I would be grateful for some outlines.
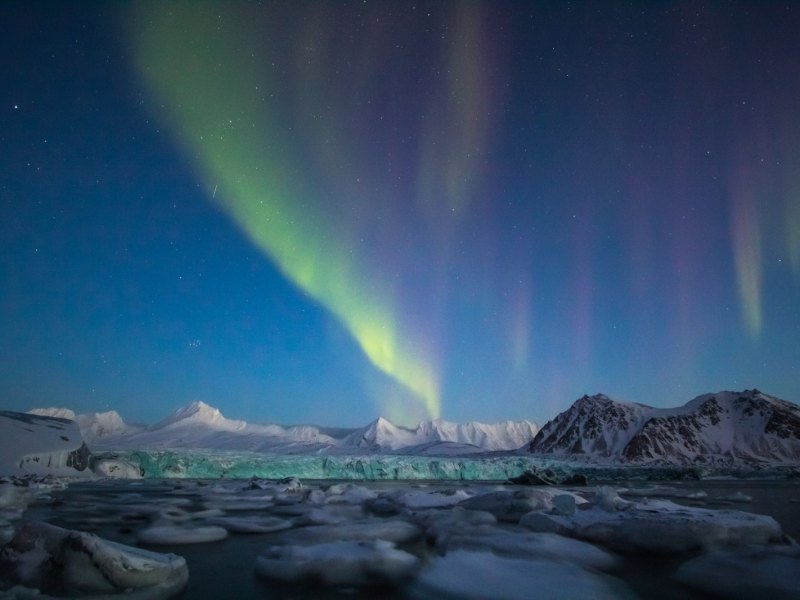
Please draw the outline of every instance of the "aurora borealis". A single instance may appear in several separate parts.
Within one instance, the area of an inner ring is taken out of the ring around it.
[[[354,2],[140,2],[103,6],[14,3],[5,8],[10,34],[2,41],[10,84],[0,106],[2,172],[0,236],[0,392],[12,409],[58,404],[81,411],[114,409],[141,421],[198,398],[249,421],[351,425],[382,415],[402,425],[437,416],[452,420],[549,419],[583,393],[603,392],[624,400],[672,406],[703,392],[754,387],[795,402],[800,398],[800,54],[800,9],[792,3],[737,3],[701,7],[693,3],[439,2],[424,3]]]

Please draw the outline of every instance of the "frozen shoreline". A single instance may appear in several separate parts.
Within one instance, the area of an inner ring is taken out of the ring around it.
[[[139,561],[138,548],[185,557],[189,575],[186,598],[201,599],[233,595],[244,598],[370,598],[377,593],[387,598],[473,597],[458,585],[478,573],[470,588],[489,580],[493,597],[517,598],[513,584],[547,597],[571,582],[574,594],[613,590],[613,597],[646,597],[666,600],[696,596],[704,570],[727,565],[730,577],[747,566],[764,563],[768,573],[786,562],[794,570],[798,563],[797,549],[784,534],[800,534],[794,502],[800,501],[800,483],[726,480],[619,484],[612,487],[527,487],[484,482],[316,481],[291,478],[281,481],[254,478],[247,480],[166,479],[77,481],[64,488],[33,487],[34,498],[24,515],[26,521],[45,521],[68,530],[91,533],[129,548],[128,553]],[[547,573],[560,573],[549,581],[555,588],[545,587]],[[758,585],[782,585],[779,572],[776,579]],[[176,565],[176,559],[162,559],[157,564]],[[642,538],[636,532],[651,531]]]

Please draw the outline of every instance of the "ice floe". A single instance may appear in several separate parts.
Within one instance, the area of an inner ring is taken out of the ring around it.
[[[456,550],[443,556],[432,559],[420,574],[412,588],[412,596],[417,598],[444,599],[461,599],[490,598],[494,600],[527,600],[531,598],[561,600],[596,598],[622,599],[634,597],[623,583],[604,575],[597,574],[567,562],[539,559],[534,560],[504,557],[487,552]]]
[[[307,546],[274,546],[269,548],[256,560],[255,571],[259,576],[288,582],[311,581],[333,585],[362,585],[386,583],[397,583],[410,577],[420,561],[414,555],[396,548],[392,542],[381,540],[374,541],[336,541]]]
[[[260,516],[236,517],[219,517],[209,520],[209,523],[223,528],[232,533],[270,533],[291,528],[292,524],[290,521],[276,517],[258,515]]]
[[[180,592],[187,585],[188,573],[186,562],[182,557],[172,554],[162,554],[105,540],[93,534],[63,529],[49,524],[31,521],[23,524],[15,536],[0,553],[0,562],[5,572],[10,572],[16,582],[23,586],[49,593],[53,590],[67,589],[73,593],[90,594],[125,594],[125,598],[168,598]]]
[[[782,528],[772,517],[733,510],[715,510],[682,506],[667,500],[644,500],[640,502],[623,501],[610,487],[597,490],[596,503],[586,510],[577,510],[573,516],[537,513],[527,514],[520,520],[520,524],[533,531],[557,533],[586,540],[628,553],[646,552],[657,554],[681,554],[697,550],[729,546],[772,543],[781,540]]]
[[[477,550],[488,550],[495,554],[515,558],[560,560],[569,562],[585,568],[601,570],[611,570],[618,562],[617,558],[608,552],[589,543],[550,533],[537,533],[510,531],[489,525],[482,525],[461,532],[439,537],[437,547],[443,552],[448,553],[456,549]]]
[[[554,486],[524,488],[492,484],[477,485],[314,483],[291,478],[278,481],[254,478],[249,480],[157,482],[83,482],[56,497],[52,510],[60,524],[93,530],[110,539],[145,545],[176,545],[218,541],[237,533],[223,544],[185,550],[190,560],[222,552],[230,556],[245,547],[252,550],[244,568],[262,578],[289,583],[313,581],[343,589],[384,584],[405,598],[517,598],[628,597],[630,589],[604,573],[627,574],[642,553],[668,555],[669,568],[656,576],[682,593],[690,588],[727,597],[798,597],[791,576],[799,570],[797,551],[786,545],[780,526],[770,517],[733,510],[698,508],[647,497],[661,493],[695,504],[694,491],[655,485],[635,492],[608,486],[574,492]],[[20,518],[28,504],[41,515],[60,480],[0,478],[0,544],[11,541],[3,552],[4,566],[15,573],[12,579],[0,572],[0,598],[21,598],[87,595],[105,597],[162,598],[163,586],[146,584],[103,590],[105,563],[87,567],[81,546],[96,538],[104,548],[127,548],[81,532],[48,528],[23,550],[12,553],[22,540]],[[714,584],[716,576],[751,582],[727,588]],[[78,575],[49,572],[65,560]],[[134,557],[167,556],[131,547]],[[716,497],[732,496],[736,488],[724,488]]]
[[[567,494],[573,495],[576,503],[586,503],[585,499],[565,491],[555,488],[536,488],[522,488],[510,490],[502,490],[480,494],[462,501],[459,506],[469,509],[487,511],[495,515],[498,520],[508,522],[517,523],[526,514],[532,511],[553,510],[553,501],[556,496]]]
[[[397,543],[404,543],[413,541],[422,537],[422,532],[419,527],[405,520],[395,519],[374,519],[365,521],[341,524],[325,525],[315,525],[297,528],[291,530],[278,533],[279,539],[286,543],[317,544],[342,540],[357,541],[365,541],[382,540]]]
[[[226,528],[214,525],[200,525],[192,526],[168,524],[157,524],[140,530],[137,537],[140,544],[155,545],[174,545],[203,543],[219,541],[227,537],[229,532]]]

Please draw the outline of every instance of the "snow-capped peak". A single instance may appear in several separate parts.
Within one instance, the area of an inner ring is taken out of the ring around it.
[[[621,403],[599,396],[580,398],[567,410],[545,425],[529,445],[532,452],[588,456],[594,458],[641,462],[655,461],[683,464],[714,461],[724,463],[756,461],[797,461],[800,457],[800,407],[754,390],[739,392],[726,391],[699,396],[682,406],[671,408],[655,408],[642,405]]]
[[[374,448],[394,450],[404,446],[414,445],[416,441],[415,432],[395,425],[383,417],[379,417],[366,426],[356,430],[344,438],[342,445],[363,448]]]
[[[237,431],[243,429],[248,425],[245,421],[226,419],[218,409],[200,401],[194,401],[189,404],[176,410],[172,415],[153,426],[150,430],[190,426],[202,426],[216,430],[229,431]]]
[[[47,408],[35,408],[28,411],[28,414],[66,419],[71,420],[75,420],[76,416],[75,412],[71,409],[56,407],[49,407]]]

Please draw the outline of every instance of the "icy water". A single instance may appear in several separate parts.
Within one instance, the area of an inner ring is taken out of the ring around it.
[[[137,533],[149,525],[157,512],[174,508],[187,514],[209,509],[209,492],[219,481],[185,480],[141,480],[74,483],[64,490],[53,492],[53,500],[32,505],[26,513],[25,518],[46,521],[66,528],[92,532],[104,538],[130,545],[137,545]],[[267,547],[286,542],[286,531],[280,533],[234,534],[221,541],[196,544],[144,546],[153,550],[178,554],[186,558],[190,574],[189,586],[182,597],[199,600],[225,598],[349,598],[409,598],[406,588],[356,589],[282,584],[258,578],[253,571],[256,559]],[[613,487],[631,489],[623,497],[633,500],[648,498],[665,498],[687,506],[734,509],[772,516],[781,524],[786,535],[800,540],[800,482],[774,481],[725,481],[707,480],[687,482],[612,482]],[[671,575],[683,559],[625,556],[620,567],[609,573],[624,581],[638,597],[669,600],[706,597],[673,581]],[[498,483],[464,482],[363,482],[349,482],[376,492],[464,490],[471,494],[498,489]],[[266,513],[286,518],[293,511],[277,506],[262,508],[244,505],[224,511],[231,516],[255,518]],[[424,559],[436,553],[423,541],[415,541],[397,546]],[[327,481],[303,481],[304,490],[324,488],[337,482]],[[591,496],[593,487],[562,488]]]

